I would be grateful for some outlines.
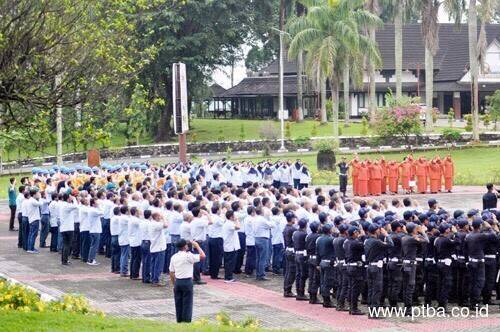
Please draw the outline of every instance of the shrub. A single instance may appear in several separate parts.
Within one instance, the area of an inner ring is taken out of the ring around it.
[[[310,139],[309,137],[299,137],[293,140],[294,144],[298,146],[299,147],[305,147],[309,143]]]
[[[459,131],[454,129],[448,128],[447,128],[443,130],[442,133],[443,138],[450,142],[454,142],[458,141],[461,137],[461,135]]]
[[[450,109],[447,114],[448,122],[450,126],[450,128],[453,128],[453,126],[455,115],[453,108],[450,108]]]
[[[362,125],[361,131],[361,135],[365,136],[368,135],[368,121],[366,116],[363,116],[362,119],[361,123]]]
[[[191,143],[197,143],[197,133],[195,132],[191,132],[193,133],[190,133],[189,138],[190,136]]]
[[[267,144],[264,144],[264,148],[262,152],[262,157],[266,158],[270,156],[271,154],[271,150],[269,144],[265,143]]]
[[[277,139],[279,135],[279,131],[278,130],[272,121],[266,121],[266,122],[262,124],[259,128],[259,137],[262,139],[273,140]]]
[[[317,125],[318,124],[314,123],[312,128],[311,131],[311,137],[316,137],[318,134]]]
[[[339,136],[342,136],[343,134],[343,130],[341,126],[338,127],[338,132]]]
[[[466,121],[465,131],[470,132],[472,131],[473,127],[473,122],[472,115],[470,114],[466,114],[464,117],[464,118]]]
[[[373,121],[375,133],[380,136],[380,138],[386,141],[392,140],[398,136],[402,136],[407,146],[409,146],[409,138],[411,134],[420,135],[422,131],[422,126],[420,117],[423,112],[423,108],[418,104],[418,100],[414,98],[405,96],[398,99],[394,98],[390,91],[386,96],[387,106],[380,108],[377,112]]]
[[[325,104],[326,107],[327,121],[332,121],[333,117],[333,103],[331,99],[327,99],[326,103]]]
[[[313,147],[316,150],[320,152],[332,152],[336,151],[338,147],[338,143],[334,140],[322,139],[323,140],[318,140],[314,142]]]
[[[491,122],[491,118],[489,114],[485,114],[482,116],[482,120],[485,127],[488,127],[489,126]]]

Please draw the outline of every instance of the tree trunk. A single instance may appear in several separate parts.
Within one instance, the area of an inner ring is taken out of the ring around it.
[[[158,131],[154,141],[158,142],[165,142],[169,140],[171,136],[171,129],[170,122],[172,117],[173,111],[172,91],[172,87],[171,78],[169,77],[162,76],[164,82],[164,86],[165,90],[164,91],[166,103],[163,107],[160,117],[160,120],[158,126]]]
[[[297,58],[297,101],[298,117],[298,121],[300,122],[304,120],[303,107],[303,82],[302,78],[303,68],[303,53],[304,52],[300,51]]]
[[[321,124],[325,124],[327,123],[327,119],[326,100],[326,86],[327,82],[326,78],[322,75],[320,79],[320,91],[321,107],[320,111],[321,117]]]
[[[349,85],[350,83],[350,79],[349,66],[348,65],[344,68],[343,75],[343,90],[344,112],[344,126],[348,127],[349,123],[350,115],[351,111],[350,94],[350,89]]]
[[[433,98],[433,56],[431,51],[426,47],[425,50],[425,82],[426,88],[425,86],[426,93],[425,91],[426,103],[425,101],[426,107],[426,122],[425,126],[426,132],[432,132],[433,128],[432,110],[433,106],[432,104]]]
[[[395,26],[395,64],[396,86],[396,98],[398,99],[402,97],[402,63],[403,49],[402,44],[403,42],[402,37],[403,23],[403,19],[404,1],[397,1],[395,12],[394,22]]]
[[[337,81],[332,77],[330,80],[331,91],[332,95],[331,96],[333,112],[332,116],[333,126],[333,131],[334,139],[338,144],[339,140],[339,122],[338,124],[339,116],[338,118],[339,110],[339,85]]]
[[[370,119],[373,121],[375,114],[377,106],[376,95],[375,68],[373,62],[369,59],[368,60],[369,85],[369,109]],[[376,39],[376,31],[374,27],[369,28],[369,37],[374,43]]]
[[[478,84],[479,69],[477,51],[477,15],[476,0],[470,0],[468,10],[468,27],[469,49],[470,77],[471,75],[471,110],[473,122],[473,141],[479,141],[479,107]]]
[[[56,160],[58,165],[62,165],[63,161],[62,157],[63,151],[63,131],[62,112],[62,108],[59,102],[57,102],[56,107],[56,156],[57,156]],[[60,76],[56,76],[56,80],[55,84],[57,90],[61,80]]]

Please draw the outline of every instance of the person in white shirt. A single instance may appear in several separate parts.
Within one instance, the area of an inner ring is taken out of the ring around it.
[[[67,193],[63,194],[63,199],[60,205],[59,215],[60,219],[60,225],[59,227],[62,238],[62,265],[68,265],[72,264],[67,260],[71,251],[71,245],[73,236],[74,228],[74,211],[78,209],[78,207],[76,204],[76,199],[72,196]]]
[[[24,248],[23,243],[23,234],[24,236],[23,225],[22,204],[25,199],[25,193],[26,189],[24,185],[19,186],[19,193],[16,198],[16,205],[18,222],[19,226],[18,233],[18,248]]]
[[[114,193],[108,192],[105,196],[103,192],[100,192],[96,195],[99,201],[98,203],[101,210],[103,210],[103,214],[101,222],[102,224],[102,232],[98,252],[102,254],[104,253],[106,257],[110,258],[111,256],[112,246],[111,242],[112,240],[111,236],[110,227],[111,218],[113,214],[113,209],[116,205],[113,203]]]
[[[177,246],[175,245],[177,241],[181,239],[180,232],[180,227],[183,221],[183,205],[177,202],[173,203],[173,208],[170,216],[172,220],[169,220],[170,224],[169,228],[170,232],[171,239],[173,247],[173,253],[174,255],[177,251]]]
[[[192,239],[200,244],[200,247],[205,248],[207,244],[206,242],[208,226],[213,223],[212,222],[211,218],[207,211],[198,207],[194,207],[191,212],[194,218],[191,222],[191,233]],[[205,282],[201,280],[202,263],[201,262],[194,264],[194,277],[193,282],[196,284],[205,284]]]
[[[163,267],[165,260],[166,240],[164,235],[163,230],[168,227],[168,222],[164,220],[162,213],[158,211],[152,213],[152,221],[149,226],[149,232],[151,239],[150,254],[151,252],[151,284],[154,286],[160,286],[159,280]]]
[[[101,218],[103,214],[102,210],[99,209],[98,202],[96,199],[92,198],[90,201],[90,206],[87,210],[87,217],[90,225],[89,230],[90,245],[87,264],[90,265],[98,265],[95,259],[99,245],[102,229]]]
[[[120,248],[120,274],[123,278],[129,276],[128,271],[128,265],[130,246],[129,244],[128,229],[130,218],[129,210],[127,206],[120,206],[120,212],[121,216],[119,219],[119,228],[118,241]]]
[[[39,251],[35,249],[35,242],[38,235],[40,224],[40,220],[41,218],[40,213],[40,209],[44,202],[41,199],[41,193],[34,189],[30,191],[30,198],[26,202],[27,214],[29,225],[29,230],[27,250],[28,253],[34,253],[38,255]]]
[[[120,258],[121,252],[118,240],[119,231],[120,229],[119,225],[121,217],[120,212],[120,207],[116,206],[113,209],[113,214],[110,220],[111,249],[111,272],[116,274],[120,274]]]
[[[275,223],[275,227],[271,229],[272,256],[272,269],[273,273],[279,275],[284,267],[284,243],[283,232],[286,225],[286,220],[278,207],[273,207],[271,211],[272,211],[271,222]]]
[[[198,263],[205,258],[205,254],[202,248],[194,241],[192,242],[192,246],[199,254],[194,254],[191,252],[187,242],[183,238],[177,242],[178,252],[172,256],[169,267],[171,283],[174,285],[174,296],[176,312],[176,319],[178,323],[187,322],[185,323],[190,323],[192,319],[193,301],[193,269],[194,264]]]
[[[192,240],[191,231],[191,222],[193,218],[192,214],[189,212],[185,212],[183,215],[183,221],[180,226],[180,238],[181,238],[189,242],[193,241]]]
[[[237,230],[240,229],[240,225],[233,211],[230,210],[226,212],[226,220],[222,228],[222,233],[224,244],[224,278],[225,282],[234,282],[235,280],[233,276],[234,268],[236,261],[236,253],[239,249],[240,245],[237,233]]]
[[[80,250],[81,254],[81,258],[84,263],[88,263],[88,256],[90,248],[90,224],[88,216],[88,201],[85,197],[80,200],[80,205],[78,205],[79,216],[80,224],[80,237],[81,241],[80,242],[81,248]]]
[[[132,207],[130,210],[130,220],[128,228],[128,232],[130,249],[131,253],[130,268],[130,278],[134,280],[139,280],[139,272],[141,264],[141,246],[142,242],[140,229],[141,221],[141,214],[137,207]]]
[[[25,190],[24,194],[24,198],[22,201],[21,206],[22,224],[21,222],[22,242],[22,246],[25,251],[29,250],[28,244],[29,232],[28,206],[30,203],[29,204],[30,192],[27,190]]]
[[[59,228],[59,206],[60,202],[59,201],[58,194],[54,192],[52,195],[51,201],[49,205],[50,223],[51,242],[50,243],[50,252],[57,252],[57,248]]]
[[[256,267],[255,237],[253,227],[254,222],[256,213],[254,208],[256,207],[251,206],[247,207],[247,215],[244,222],[243,226],[245,234],[246,257],[245,266],[244,272],[248,276],[252,275]]]
[[[208,226],[208,235],[209,237],[208,242],[209,254],[210,258],[209,263],[209,271],[211,279],[219,279],[218,275],[220,267],[222,266],[223,249],[222,226],[223,228],[224,221],[221,215],[221,207],[219,203],[215,202],[212,206],[211,211],[212,215],[211,216],[213,223]]]
[[[141,247],[142,269],[142,283],[151,283],[151,255],[150,251],[151,239],[149,231],[149,227],[151,222],[151,214],[152,214],[151,210],[145,210],[143,214],[139,228],[141,241]]]

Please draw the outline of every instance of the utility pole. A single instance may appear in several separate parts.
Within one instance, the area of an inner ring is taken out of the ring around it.
[[[56,137],[57,141],[56,152],[57,157],[56,160],[58,165],[62,165],[63,163],[62,155],[63,155],[62,143],[63,141],[62,133],[63,129],[62,118],[62,109],[61,104],[59,100],[57,100],[56,103]],[[55,79],[55,83],[56,91],[58,90],[61,83],[61,79],[60,75],[57,75]]]

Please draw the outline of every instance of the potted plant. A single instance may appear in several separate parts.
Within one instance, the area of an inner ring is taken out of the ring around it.
[[[315,141],[314,148],[318,151],[317,156],[317,166],[318,170],[325,170],[334,171],[335,169],[336,161],[335,152],[338,148],[338,144],[332,139],[328,140],[325,139],[321,140]]]

